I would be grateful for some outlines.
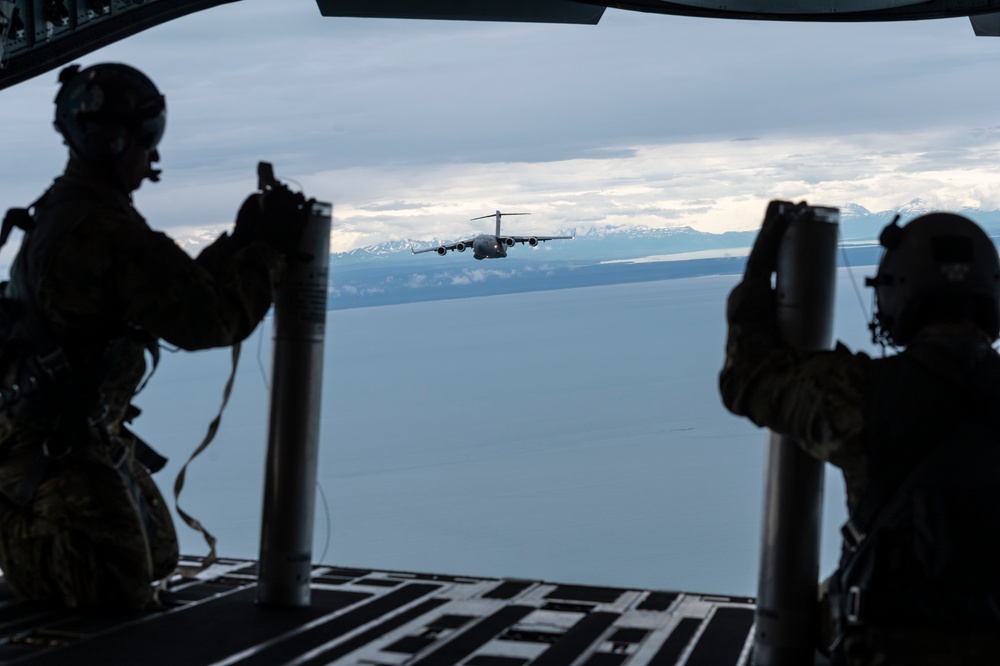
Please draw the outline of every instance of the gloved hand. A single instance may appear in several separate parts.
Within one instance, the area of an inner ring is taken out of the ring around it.
[[[789,201],[772,200],[769,204],[759,233],[747,261],[744,278],[765,278],[769,280],[776,269],[778,254],[782,239],[792,218],[791,212],[797,206]]]
[[[283,185],[268,188],[262,194],[262,224],[259,237],[274,248],[285,253],[291,253],[297,249],[314,200],[306,200],[302,193],[293,192]]]
[[[264,219],[259,193],[254,192],[245,199],[237,214],[234,229],[231,235],[232,240],[241,247],[261,238],[261,231],[264,225]]]

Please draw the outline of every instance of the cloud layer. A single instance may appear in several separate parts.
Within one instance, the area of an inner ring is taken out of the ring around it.
[[[873,211],[887,210],[919,197],[935,208],[1000,208],[1000,182],[994,174],[1000,155],[1000,139],[982,140],[982,132],[940,131],[891,136],[861,135],[835,137],[763,138],[751,141],[723,141],[635,146],[624,157],[533,163],[439,165],[419,170],[348,169],[319,173],[306,181],[308,191],[352,191],[365,205],[340,204],[336,209],[335,249],[341,251],[391,238],[455,239],[488,230],[481,221],[468,221],[493,209],[531,211],[531,218],[512,218],[503,222],[510,233],[548,233],[606,225],[683,226],[715,232],[756,228],[768,199],[781,198],[838,206],[853,202]],[[382,197],[376,187],[392,180],[392,196]],[[395,201],[393,195],[405,191],[408,200]]]
[[[162,147],[164,182],[139,190],[137,204],[155,227],[167,229],[192,249],[230,223],[241,200],[253,187],[256,160],[273,160],[279,176],[296,179],[311,195],[335,202],[335,251],[395,238],[456,238],[486,230],[468,218],[514,207],[534,215],[510,221],[510,232],[546,233],[596,224],[687,225],[707,231],[754,227],[768,197],[785,197],[834,204],[854,202],[879,211],[918,196],[940,206],[1000,206],[992,172],[1000,145],[1000,89],[991,84],[1000,60],[1000,41],[974,37],[966,19],[888,24],[791,24],[694,19],[609,11],[597,27],[321,18],[312,1],[242,0],[172,22],[101,50],[83,61],[126,60],[147,72],[166,93],[170,118]],[[2,202],[22,205],[33,200],[63,165],[65,153],[49,122],[56,87],[54,71],[0,94],[0,147],[11,157],[0,183]]]

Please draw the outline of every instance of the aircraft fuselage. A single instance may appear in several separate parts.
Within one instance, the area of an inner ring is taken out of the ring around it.
[[[472,249],[474,258],[480,260],[490,258],[505,258],[507,255],[507,249],[508,245],[504,239],[495,235],[484,234],[476,237],[473,241]],[[513,245],[512,241],[509,245]]]
[[[518,243],[527,244],[531,247],[536,247],[539,242],[560,239],[572,239],[572,236],[535,236],[501,235],[501,225],[500,220],[503,215],[526,215],[530,213],[502,213],[498,211],[491,215],[475,218],[473,220],[483,219],[487,217],[496,217],[496,234],[481,234],[473,238],[452,243],[439,245],[438,247],[416,250],[411,247],[411,251],[415,254],[434,251],[443,257],[450,251],[462,252],[471,247],[475,259],[480,260],[490,258],[506,258],[508,249]]]

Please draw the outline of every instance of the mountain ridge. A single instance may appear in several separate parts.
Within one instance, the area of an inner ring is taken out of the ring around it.
[[[736,248],[751,245],[757,230],[731,231],[719,233],[699,231],[689,226],[659,227],[620,225],[592,225],[559,229],[557,235],[572,235],[575,242],[611,241],[618,242],[633,240],[651,241],[662,247],[664,241],[676,241],[676,246],[663,248],[677,253],[715,249]],[[916,198],[899,207],[873,213],[859,204],[849,203],[840,207],[841,241],[876,241],[881,229],[899,215],[904,223],[911,218],[938,210],[922,199]],[[338,260],[375,259],[412,249],[427,249],[459,239],[443,239],[421,240],[408,238],[389,240],[373,245],[332,254]],[[968,216],[982,226],[992,235],[1000,235],[1000,210],[986,211],[967,207],[953,212]],[[614,251],[615,259],[621,258],[619,249]],[[553,246],[543,243],[542,249]],[[509,256],[515,256],[516,247]],[[550,242],[564,244],[562,240]],[[569,249],[571,255],[577,254]]]
[[[506,259],[475,261],[469,252],[448,252],[443,258],[434,253],[415,255],[410,249],[427,247],[426,241],[396,240],[331,255],[328,303],[331,310],[557,289],[742,273],[747,252],[756,237],[756,230],[715,233],[701,232],[689,227],[656,228],[607,225],[591,227],[571,240],[558,240],[539,244],[533,248],[523,244],[511,249]],[[915,199],[896,209],[873,213],[854,203],[841,208],[840,236],[843,249],[837,260],[855,266],[875,266],[881,253],[876,236],[898,215],[907,220],[933,210],[924,200]],[[993,235],[1000,236],[1000,211],[960,210]]]

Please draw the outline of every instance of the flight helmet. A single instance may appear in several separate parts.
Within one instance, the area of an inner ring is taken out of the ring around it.
[[[164,132],[166,117],[165,99],[150,79],[134,68],[124,64],[104,62],[81,70],[78,64],[63,69],[59,77],[61,87],[55,99],[56,107],[54,125],[74,154],[85,161],[103,167],[113,164],[133,141],[150,151],[155,150]]]
[[[871,324],[873,341],[904,347],[919,329],[932,322],[970,320],[995,340],[1000,332],[1000,258],[992,241],[978,225],[962,215],[936,212],[917,217],[901,228],[897,219],[883,229],[879,241],[885,249],[874,278],[868,278],[867,285],[875,288],[875,310]]]

